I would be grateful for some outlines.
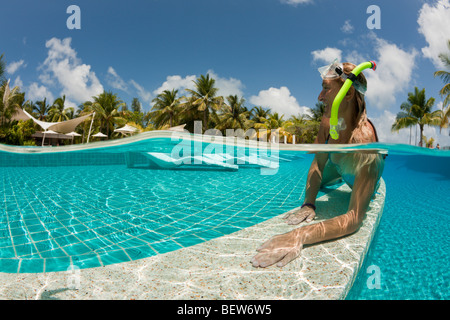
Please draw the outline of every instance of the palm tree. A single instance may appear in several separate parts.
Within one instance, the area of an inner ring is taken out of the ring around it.
[[[33,111],[36,111],[39,118],[39,120],[44,121],[46,121],[45,120],[50,109],[50,105],[46,103],[46,98],[42,99],[44,100],[38,101],[36,102],[34,106],[33,104]]]
[[[202,75],[194,81],[195,86],[195,90],[186,89],[191,95],[191,99],[188,100],[188,103],[198,111],[203,113],[203,125],[204,131],[208,129],[209,116],[211,112],[215,112],[220,109],[223,103],[223,97],[216,96],[219,89],[215,87],[215,80],[211,78],[208,73],[206,76]]]
[[[405,102],[401,104],[400,108],[402,111],[398,113],[396,117],[396,121],[392,126],[391,131],[393,132],[397,132],[401,129],[404,128],[410,128],[409,142],[411,145],[411,138],[412,134],[411,133],[412,127],[414,127],[418,122],[416,118],[412,115],[411,105],[409,102]]]
[[[422,139],[425,143],[425,147],[428,148],[432,148],[433,146],[434,141],[435,141],[433,137],[431,137],[428,139],[424,134],[422,138]]]
[[[443,80],[445,84],[443,88],[439,92],[442,97],[446,97],[444,99],[443,107],[445,107],[450,104],[450,72],[442,70],[438,71],[437,70],[434,74],[435,77],[438,76]],[[444,66],[450,69],[450,54],[446,53],[448,54],[441,53],[439,56],[440,60],[443,62]],[[450,51],[450,40],[448,40],[447,45]]]
[[[48,112],[48,114],[50,121],[55,122],[59,122],[71,119],[71,115],[73,118],[74,109],[70,107],[69,108],[65,108],[65,95],[63,95],[63,96],[56,99],[53,104],[50,108]]]
[[[449,124],[450,112],[450,107],[449,105],[446,109],[438,110],[438,119],[439,132],[441,133],[442,128],[447,128]]]
[[[34,109],[35,107],[35,103],[33,101],[29,100],[28,100],[24,103],[23,108],[23,110],[27,111],[29,114],[33,114]]]
[[[6,69],[6,62],[2,59],[4,58],[4,54],[1,54],[0,57],[0,85],[3,85],[5,69]]]
[[[416,86],[414,93],[409,92],[407,102],[403,103],[400,108],[404,111],[397,114],[396,122],[392,126],[391,131],[397,132],[401,129],[411,127],[418,124],[420,129],[420,140],[419,145],[422,146],[423,142],[422,138],[423,134],[423,129],[425,125],[438,125],[439,119],[439,110],[433,112],[431,111],[435,101],[436,100],[432,97],[426,100],[425,89],[419,90]]]
[[[255,123],[255,127],[258,131],[258,137],[261,139],[260,134],[266,135],[269,142],[272,137],[273,131],[277,131],[279,135],[291,136],[291,133],[286,129],[293,125],[291,121],[287,121],[283,120],[284,115],[280,115],[276,112],[272,114],[269,114],[267,118],[264,123]]]
[[[152,101],[154,104],[151,110],[150,118],[152,118],[153,122],[157,128],[161,127],[168,124],[170,128],[174,126],[174,122],[180,109],[180,100],[177,98],[178,90],[165,90],[161,93]]]
[[[222,112],[217,118],[218,125],[215,127],[220,130],[231,129],[246,129],[249,125],[249,117],[250,113],[244,105],[246,99],[240,98],[236,95],[231,95],[227,97],[228,104],[224,104],[222,108]]]
[[[295,136],[295,141],[302,143],[312,143],[315,141],[320,125],[321,117],[320,113],[311,112],[314,114],[311,116],[307,114],[305,115],[292,116],[288,119],[292,125],[290,126],[285,125],[285,130]],[[319,102],[316,106],[316,112],[317,110],[321,111]]]
[[[180,99],[180,110],[177,115],[178,123],[185,124],[185,128],[190,132],[195,132],[195,122],[199,121],[203,123],[203,112],[198,110],[197,106],[193,103],[197,100],[194,96],[181,96]]]
[[[97,96],[93,97],[94,103],[93,101],[92,109],[96,114],[96,118],[100,118],[100,129],[106,129],[106,134],[109,140],[111,134],[114,130],[114,124],[122,125],[126,123],[125,119],[119,116],[119,112],[118,109],[124,105],[124,102],[117,97],[117,95],[110,92],[105,91]]]
[[[305,123],[309,117],[308,115],[301,115],[299,114],[298,116],[294,116],[294,115],[289,118],[289,120],[294,126],[296,125],[300,125]]]
[[[7,81],[1,86],[0,91],[0,112],[1,126],[3,126],[7,120],[10,120],[13,115],[17,112],[16,108],[19,107],[19,103],[23,104],[24,94],[19,92],[19,87],[17,86],[11,89],[10,90],[9,81]]]
[[[310,108],[312,115],[313,116],[307,115],[306,116],[309,120],[313,120],[318,122],[320,123],[324,114],[325,110],[325,106],[323,102],[317,102],[314,108]]]
[[[93,112],[93,102],[91,101],[85,101],[84,103],[79,105],[77,110],[75,113],[76,117],[80,117],[81,116],[86,115]]]
[[[250,119],[256,124],[257,123],[264,123],[267,119],[267,117],[271,114],[271,110],[269,109],[264,109],[263,107],[259,106],[254,106],[251,110],[251,115]]]
[[[270,115],[268,116],[266,124],[268,129],[277,129],[282,127],[285,125],[285,121],[283,119],[284,115],[279,116],[278,112],[274,112],[276,113]]]
[[[142,107],[140,102],[138,98],[136,98],[136,97],[132,99],[131,108],[132,112],[136,112],[140,113],[142,111]]]
[[[155,128],[152,122],[151,121],[151,111],[148,111],[143,114],[142,122],[142,126],[144,129],[144,131],[153,130]]]

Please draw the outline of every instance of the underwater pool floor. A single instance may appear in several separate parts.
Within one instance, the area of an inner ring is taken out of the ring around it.
[[[283,268],[273,267],[258,269],[252,267],[250,261],[260,244],[274,235],[287,232],[298,226],[288,226],[282,218],[283,214],[230,234],[191,246],[141,259],[98,267],[59,272],[27,273],[0,273],[0,299],[208,299],[344,299],[350,289],[361,266],[383,212],[386,190],[383,180],[376,196],[371,203],[361,228],[354,234],[340,239],[306,247],[302,251],[300,257]],[[350,190],[345,184],[334,190],[331,190],[317,200],[317,215],[315,223],[346,211],[350,197]]]

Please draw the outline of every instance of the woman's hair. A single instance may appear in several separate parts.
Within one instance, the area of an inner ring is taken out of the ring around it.
[[[354,91],[355,92],[355,96],[357,103],[358,111],[357,109],[358,118],[364,113],[365,115],[366,110],[366,106],[365,102],[364,95],[358,91],[357,92],[353,86],[349,89]],[[356,65],[353,64],[348,62],[344,62],[343,65],[343,70],[346,75],[348,75],[352,72],[355,67],[356,69]],[[357,77],[356,79],[359,84],[365,88],[367,88],[367,81],[363,73],[361,72]],[[341,78],[340,78],[342,82],[342,84],[345,80]]]
[[[357,106],[355,124],[356,126],[350,138],[350,143],[371,143],[375,139],[377,142],[377,136],[375,128],[372,123],[368,120],[364,95],[358,91],[353,86],[349,89],[354,91]],[[381,161],[381,155],[375,152],[355,152],[355,162],[352,166],[356,173],[357,172],[367,165],[375,161]],[[343,63],[344,73],[348,75],[357,66],[349,62]],[[367,81],[362,71],[356,78],[360,85],[367,89]]]
[[[349,91],[349,93],[352,89],[355,96],[356,104],[356,116],[355,123],[356,127],[351,136],[350,143],[364,143],[373,142],[372,140],[375,129],[369,121],[367,117],[366,106],[364,95],[358,91],[352,86]],[[345,62],[343,64],[343,70],[345,74],[349,75],[355,67],[357,66],[351,63]],[[365,88],[367,88],[367,81],[363,73],[361,72],[356,79],[359,83],[359,84]],[[340,78],[343,84],[344,80],[345,79]]]

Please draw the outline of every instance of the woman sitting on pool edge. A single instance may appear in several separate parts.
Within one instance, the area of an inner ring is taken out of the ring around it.
[[[298,224],[304,221],[309,222],[315,218],[315,201],[320,187],[334,183],[342,178],[352,189],[348,210],[345,214],[314,224],[301,227],[284,234],[274,236],[257,249],[258,254],[253,257],[251,262],[254,267],[267,267],[274,264],[280,267],[284,266],[299,256],[304,244],[312,244],[345,236],[353,233],[358,230],[361,225],[371,199],[377,187],[384,168],[384,158],[382,154],[358,152],[354,153],[316,153],[308,173],[304,203],[299,210],[289,213],[284,217],[288,224]],[[345,75],[349,75],[356,66],[350,63],[340,64],[335,62],[329,66],[318,69],[323,79],[322,90],[318,98],[326,107],[315,143],[322,144],[341,144],[370,143],[378,141],[376,130],[367,117],[364,95],[367,84],[365,76],[360,73],[342,101],[338,113],[340,124],[339,138],[335,140],[331,139],[329,133],[332,102],[344,83],[344,79],[335,71],[336,67],[341,67]]]

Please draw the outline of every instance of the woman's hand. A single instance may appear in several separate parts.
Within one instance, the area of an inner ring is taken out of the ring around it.
[[[305,206],[299,210],[295,211],[291,211],[286,214],[282,219],[286,219],[287,224],[291,225],[295,225],[300,223],[304,221],[308,222],[312,221],[315,217],[315,210],[309,206]]]
[[[290,232],[272,237],[272,238],[264,243],[261,247],[257,249],[259,253],[252,258],[251,262],[254,267],[267,267],[276,263],[278,267],[282,267],[293,260],[298,257],[303,247],[303,235],[301,227]]]

